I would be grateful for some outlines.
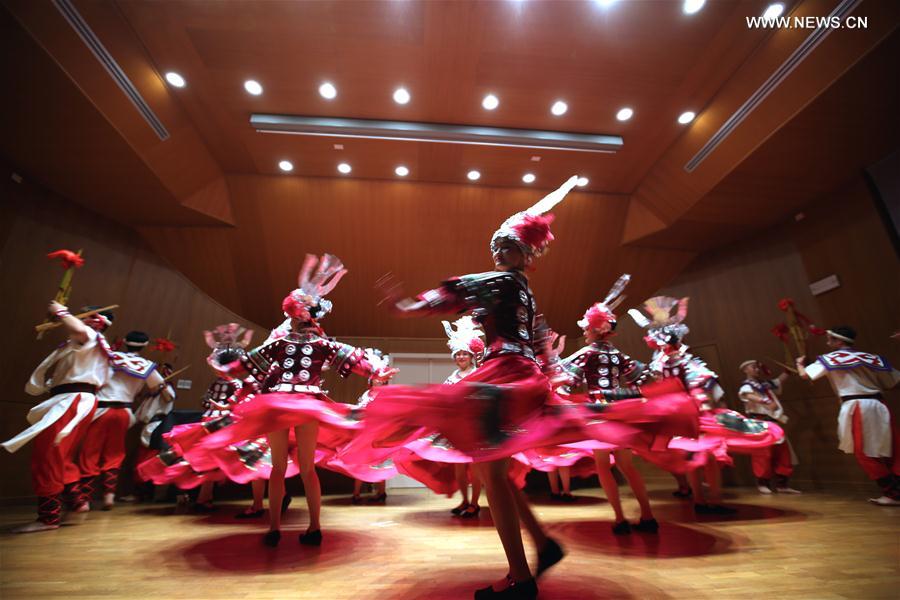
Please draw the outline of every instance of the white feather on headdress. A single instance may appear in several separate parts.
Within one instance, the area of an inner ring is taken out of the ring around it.
[[[455,354],[460,351],[474,353],[471,348],[471,344],[474,340],[484,336],[484,333],[479,326],[470,315],[466,315],[457,320],[453,323],[446,321],[442,321],[443,326],[448,339],[448,346],[451,350],[451,354]]]

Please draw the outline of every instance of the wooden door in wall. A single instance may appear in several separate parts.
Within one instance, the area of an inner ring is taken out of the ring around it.
[[[416,385],[432,383],[437,384],[441,383],[455,370],[455,365],[451,357],[447,354],[427,354],[397,353],[391,355],[393,366],[399,368],[399,372],[393,379],[391,383],[409,385]],[[413,479],[404,475],[399,475],[387,481],[387,488],[391,489],[398,488],[424,487],[424,485]]]

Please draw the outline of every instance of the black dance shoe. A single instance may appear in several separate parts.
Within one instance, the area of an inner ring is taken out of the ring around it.
[[[281,508],[281,512],[282,514],[286,513],[292,501],[292,497],[289,495],[285,495],[283,498]]]
[[[559,500],[565,503],[572,503],[577,502],[577,498],[572,495],[571,493],[567,492],[564,493],[559,496]]]
[[[545,571],[562,560],[565,555],[564,549],[552,538],[548,537],[546,542],[543,547],[538,553],[538,561],[536,577],[540,577]]]
[[[303,545],[312,546],[320,546],[322,541],[322,535],[321,530],[317,530],[312,532],[307,531],[307,532],[299,536],[299,543]]]
[[[646,519],[648,520],[641,519],[638,523],[632,526],[633,530],[638,532],[656,534],[659,528],[658,522],[654,519]]]
[[[614,524],[612,528],[612,532],[616,535],[627,535],[631,533],[631,526],[627,520],[622,521]]]
[[[461,505],[454,508],[449,511],[455,516],[459,516],[465,511],[466,511],[469,505],[465,504],[466,505]]]
[[[206,502],[204,503],[195,503],[192,509],[194,513],[207,514],[214,512],[219,508],[214,506],[212,502]]]
[[[280,541],[281,537],[281,532],[278,530],[270,530],[264,535],[263,540],[263,544],[270,547],[277,547]]]
[[[261,509],[253,511],[247,509],[236,514],[233,518],[241,520],[248,519],[255,519],[260,517],[264,515],[265,511],[264,509]]]
[[[475,600],[505,599],[510,600],[533,600],[537,598],[538,589],[534,578],[515,583],[511,581],[509,587],[501,591],[496,591],[490,586],[477,590],[474,595]]]
[[[707,505],[710,510],[710,514],[723,515],[733,515],[737,513],[737,509],[730,507],[718,504],[714,505]]]
[[[369,504],[386,504],[387,493],[380,493],[368,499],[367,502]]]
[[[479,505],[469,504],[463,512],[459,516],[464,519],[470,519],[477,518],[480,512],[481,508]]]

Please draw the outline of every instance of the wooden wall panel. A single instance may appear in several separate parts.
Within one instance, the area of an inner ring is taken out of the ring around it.
[[[177,365],[193,365],[183,377],[193,381],[193,389],[180,392],[179,408],[196,408],[212,376],[204,363],[208,350],[202,338],[202,330],[227,321],[247,322],[215,302],[150,250],[137,234],[101,216],[91,213],[60,197],[27,183],[17,184],[11,181],[9,168],[2,167],[2,214],[8,215],[0,256],[0,295],[3,299],[7,338],[0,355],[4,367],[0,372],[0,383],[7,392],[0,406],[0,436],[6,439],[26,427],[25,414],[39,400],[24,394],[24,384],[33,369],[63,338],[58,331],[37,342],[31,327],[42,320],[47,303],[54,295],[62,273],[60,268],[45,258],[45,254],[60,248],[83,249],[87,264],[76,272],[70,304],[74,308],[89,304],[119,304],[115,322],[107,334],[110,341],[134,329],[144,330],[152,336],[170,335],[178,343]],[[5,484],[0,495],[6,497],[30,495],[28,467],[30,446],[14,454],[0,453],[0,468]],[[156,361],[164,357],[151,352],[148,357]],[[258,339],[266,334],[258,327],[249,325],[259,330]]]

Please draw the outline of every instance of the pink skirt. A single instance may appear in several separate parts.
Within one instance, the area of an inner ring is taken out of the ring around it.
[[[654,443],[657,438],[678,435],[697,435],[697,410],[692,398],[682,391],[667,387],[658,394],[659,398],[627,400],[599,407],[582,404],[559,405],[546,377],[534,362],[519,355],[505,355],[490,360],[464,380],[454,385],[406,386],[386,386],[381,388],[366,408],[363,429],[338,455],[347,463],[370,463],[382,460],[400,448],[430,433],[438,433],[446,438],[455,450],[476,462],[498,460],[529,449],[582,441],[590,439],[621,447],[643,447]]]
[[[352,439],[353,432],[361,428],[359,419],[352,406],[336,403],[323,396],[300,393],[271,393],[257,395],[251,399],[236,406],[220,428],[199,440],[189,449],[185,450],[185,457],[189,463],[203,465],[219,460],[219,451],[230,446],[245,444],[247,440],[256,440],[271,432],[287,430],[293,435],[292,429],[311,420],[318,421],[319,425],[315,458],[316,464],[346,474],[350,474],[335,458],[338,450]],[[369,465],[378,465],[385,461],[378,461]]]

